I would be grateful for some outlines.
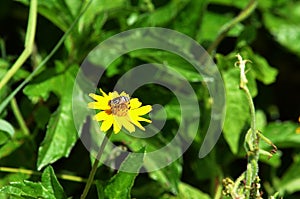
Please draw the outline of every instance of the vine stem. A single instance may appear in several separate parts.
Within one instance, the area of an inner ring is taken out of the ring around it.
[[[208,54],[211,54],[217,47],[220,43],[225,37],[231,28],[235,26],[238,23],[242,21],[252,14],[252,12],[256,9],[257,5],[257,0],[250,0],[248,4],[239,14],[239,15],[234,18],[223,26],[220,31],[217,37],[214,41],[208,48],[207,50]]]
[[[30,5],[28,23],[25,40],[25,48],[24,50],[13,65],[1,80],[0,83],[0,91],[19,69],[31,54],[33,49],[34,39],[36,30],[37,18],[37,0],[31,0]]]
[[[105,134],[104,138],[101,144],[95,160],[89,175],[86,185],[82,194],[80,198],[81,199],[85,199],[92,184],[94,179],[95,174],[97,170],[99,162],[101,158],[105,147],[108,141],[108,140],[112,133],[112,131],[109,131],[109,132]]]
[[[93,0],[89,0],[86,5],[78,15],[75,19],[71,25],[61,38],[54,47],[51,51],[41,62],[35,69],[35,70],[31,72],[29,76],[16,88],[0,103],[0,113],[2,112],[12,99],[27,83],[31,81],[33,77],[39,73],[39,72],[45,65],[50,59],[58,50],[63,43],[70,34],[73,29],[78,22],[81,17],[86,11],[89,7]],[[29,37],[28,40],[30,40]],[[27,44],[27,42],[24,43]],[[1,91],[1,86],[0,89]]]
[[[250,196],[250,192],[251,186],[258,173],[258,165],[259,153],[258,138],[256,126],[255,109],[251,94],[247,86],[248,81],[246,77],[246,73],[245,69],[246,65],[247,62],[251,62],[248,60],[243,60],[242,56],[239,54],[237,54],[238,61],[236,64],[240,69],[240,89],[241,89],[245,92],[250,109],[251,120],[250,137],[250,141],[248,138],[248,131],[247,133],[245,141],[249,146],[248,156],[248,160],[246,174],[245,198],[248,199]]]
[[[11,106],[14,114],[24,134],[24,135],[29,136],[30,134],[30,132],[26,125],[26,124],[19,108],[17,102],[15,98],[13,98],[11,102]]]
[[[250,60],[243,60],[243,59],[240,54],[238,54],[236,55],[239,61],[237,63],[240,69],[240,87],[246,94],[246,95],[250,109],[251,121],[251,131],[252,139],[255,140],[256,140],[257,135],[256,132],[256,124],[255,111],[255,107],[252,98],[251,94],[247,86],[248,81],[246,77],[245,67],[247,62],[250,62]],[[254,142],[253,144],[255,144]]]

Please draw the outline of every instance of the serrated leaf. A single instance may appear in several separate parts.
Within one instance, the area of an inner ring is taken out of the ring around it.
[[[0,190],[1,193],[5,193],[13,196],[17,196],[25,198],[44,198],[55,199],[55,197],[49,193],[46,189],[45,190],[40,182],[38,183],[25,180],[22,182],[13,182],[9,185],[2,188]]]
[[[42,176],[42,182],[33,182],[25,180],[22,182],[12,182],[8,185],[1,188],[0,191],[1,193],[5,193],[14,196],[19,196],[23,198],[40,198],[55,199],[59,198],[61,199],[65,199],[66,197],[63,191],[54,174],[53,169],[49,167],[49,168],[45,169]]]
[[[41,83],[43,85],[47,85],[47,83],[51,82],[47,88],[48,92],[52,91],[60,96],[60,103],[58,108],[52,115],[49,121],[45,137],[40,147],[39,148],[39,152],[37,164],[39,170],[46,165],[54,162],[60,158],[68,156],[78,137],[74,124],[72,112],[72,95],[73,87],[76,71],[78,70],[77,66],[72,66],[66,72],[54,77],[47,80]],[[36,84],[31,85],[31,90],[37,89],[41,89],[41,85]],[[37,96],[40,95],[36,91]]]
[[[6,120],[0,119],[0,131],[2,131],[6,133],[11,137],[13,137],[15,132],[15,131],[12,125],[8,122]]]
[[[67,198],[62,187],[58,181],[55,175],[53,168],[50,166],[44,170],[44,171],[41,178],[42,184],[51,194],[55,196],[55,198],[61,198],[59,199]]]
[[[78,137],[77,132],[74,126],[73,122],[72,111],[72,107],[70,103],[62,103],[56,112],[51,116],[46,134],[46,136],[43,141],[39,148],[39,152],[37,164],[39,170],[46,165],[54,162],[62,157],[68,157],[68,156]]]
[[[144,156],[145,148],[142,148],[142,149],[128,156],[121,165],[120,170],[117,174],[112,177],[107,184],[104,189],[105,198],[109,198],[114,199],[114,198],[123,199],[130,199],[131,197],[130,195],[131,189],[142,165],[143,165],[143,160]],[[135,171],[135,173],[127,173],[121,170],[128,170],[125,168],[130,168],[131,171]]]
[[[71,114],[72,112],[72,107],[70,103],[62,103],[56,112],[51,116],[46,134],[46,136],[43,141],[39,148],[39,152],[37,164],[39,170],[46,165],[54,162],[62,157],[67,157],[76,141],[78,136],[75,128],[73,123],[73,119]]]

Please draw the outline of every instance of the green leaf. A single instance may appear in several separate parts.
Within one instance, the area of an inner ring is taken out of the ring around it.
[[[182,169],[181,159],[175,161],[171,164],[166,167],[156,171],[150,172],[150,177],[155,180],[159,182],[164,189],[175,194],[178,193],[178,184],[180,181]],[[149,152],[158,150],[169,143],[163,136],[159,134],[155,136],[146,139],[142,139],[134,138],[123,133],[116,136],[112,136],[110,141],[117,141],[122,142],[128,146],[132,151],[136,151],[142,147],[146,146],[146,151]],[[146,169],[149,168],[155,168],[157,165],[157,161],[164,158],[169,159],[171,158],[172,154],[159,154],[164,157],[156,157],[159,159],[148,159],[148,162],[144,165]],[[172,153],[180,153],[181,149],[178,143],[178,148],[174,149],[178,151]]]
[[[71,150],[77,139],[77,133],[73,123],[73,119],[71,114],[72,112],[72,107],[70,103],[62,103],[56,112],[51,116],[46,134],[46,136],[43,141],[39,149],[38,159],[37,164],[39,170],[46,165],[54,162],[63,156],[66,157],[68,156]]]
[[[39,170],[46,165],[54,162],[60,158],[68,156],[78,137],[74,124],[72,112],[72,96],[74,81],[78,67],[77,65],[73,65],[68,68],[64,73],[60,73],[55,76],[50,76],[50,78],[43,81],[43,82],[31,84],[25,87],[24,92],[27,95],[31,98],[37,98],[41,97],[45,99],[48,97],[50,92],[53,92],[60,97],[60,103],[58,108],[52,115],[49,121],[47,128],[46,135],[40,147],[39,148],[39,152],[37,164]],[[56,62],[57,68],[64,68],[63,63],[59,62]]]
[[[66,197],[64,193],[62,188],[58,182],[52,168],[48,167],[50,168],[45,169],[42,176],[42,182],[33,182],[25,180],[22,182],[12,182],[8,185],[1,188],[0,191],[1,193],[5,193],[14,196],[19,196],[23,198],[40,198],[55,199],[59,198],[61,199],[65,199]]]
[[[182,11],[181,11],[172,24],[173,28],[172,29],[176,30],[193,38],[195,38],[196,35],[198,31],[198,28],[200,24],[199,22],[202,21],[203,15],[204,14],[198,14],[204,11],[206,6],[207,6],[207,1],[205,0],[193,0],[188,3]]]
[[[197,189],[193,187],[188,184],[181,182],[179,184],[179,191],[178,195],[174,196],[175,195],[170,195],[166,194],[162,197],[159,198],[161,199],[211,199],[211,198],[208,194],[204,193],[198,189]]]
[[[261,130],[266,126],[267,122],[266,116],[264,112],[261,110],[256,110],[255,117],[256,115],[256,126],[258,130]]]
[[[231,12],[225,13],[218,13],[214,12],[206,11],[202,21],[201,28],[197,36],[196,40],[200,43],[206,42],[210,42],[214,41],[217,37],[221,29],[224,25],[225,24],[229,22],[235,17],[235,13]],[[241,24],[237,24],[228,32],[228,36],[234,36],[234,37],[238,36],[243,29],[243,25]]]
[[[177,198],[186,199],[210,199],[211,197],[207,194],[204,193],[198,189],[195,188],[185,183],[181,182],[180,184],[179,182],[179,193],[177,197]]]
[[[188,62],[184,59],[177,55],[173,54],[172,53],[158,50],[145,50],[141,51],[134,51],[129,54],[133,58],[138,58],[145,61],[152,63],[159,63],[167,66],[162,66],[165,67],[169,67],[173,68],[177,72],[184,76],[188,81],[193,82],[199,82],[203,81],[203,78],[195,68]],[[167,82],[171,84],[175,80],[169,80],[165,78],[162,75],[162,80]],[[157,65],[157,67],[162,67],[158,65]]]
[[[280,148],[293,147],[299,148],[300,144],[300,135],[296,133],[298,132],[296,130],[298,126],[297,124],[289,121],[285,122],[273,122],[268,124],[262,131],[263,134],[273,142],[276,146]],[[260,142],[264,148],[265,147],[266,147],[264,142]]]
[[[8,139],[6,135],[3,135],[3,139],[4,139],[2,144],[3,144],[0,148],[0,159],[4,158],[4,157],[8,156],[21,146],[23,145],[24,141],[24,135],[22,133],[18,133],[17,131],[16,136],[14,139]]]
[[[10,185],[6,186],[5,186],[2,188],[0,190],[1,193],[5,193],[14,196],[19,196],[25,198],[44,198],[55,199],[55,197],[49,193],[46,189],[44,189],[41,183],[37,183],[25,180],[22,182],[11,182]]]
[[[208,3],[213,4],[223,5],[228,6],[234,6],[238,8],[244,9],[247,6],[248,2],[246,1],[240,1],[224,0],[208,0]]]
[[[147,13],[143,15],[139,18],[135,24],[135,26],[141,27],[150,26],[161,26],[166,24],[175,18],[184,7],[190,0],[184,0],[178,1],[172,0],[167,4],[163,6],[156,9],[152,12]]]
[[[278,74],[278,70],[274,68],[269,65],[266,59],[259,55],[254,53],[249,47],[245,47],[243,50],[243,54],[245,55],[245,59],[250,59],[252,63],[249,64],[248,67],[252,73],[253,71],[256,79],[262,82],[267,85],[272,83],[275,82],[277,74]]]
[[[15,131],[12,125],[8,122],[6,120],[0,119],[0,131],[2,131],[6,133],[11,137],[13,137],[15,132]]]
[[[278,42],[283,46],[296,54],[300,57],[300,47],[298,43],[300,37],[299,16],[300,2],[296,1],[288,2],[290,1],[284,1],[277,4],[277,6],[275,2],[269,10],[265,10],[262,12],[263,16],[264,23],[266,27]],[[276,9],[276,12],[272,11]]]
[[[63,156],[66,157],[68,156],[78,137],[78,135],[73,122],[72,107],[71,101],[72,97],[72,92],[74,79],[73,69],[60,76],[60,77],[52,86],[59,88],[63,94],[61,98],[59,107],[52,115],[49,122],[47,129],[46,136],[43,141],[39,148],[39,152],[37,164],[39,170],[46,165],[54,162]]]
[[[120,170],[117,174],[112,177],[107,184],[104,189],[105,198],[131,199],[130,193],[134,183],[135,179],[137,176],[143,164],[143,160],[144,156],[145,148],[142,148],[142,149],[135,153],[133,153],[127,157],[121,165]],[[135,173],[127,173],[121,170],[128,170],[125,168],[129,168],[129,166],[131,171],[135,170]]]
[[[295,192],[300,191],[300,178],[299,174],[300,166],[300,157],[298,154],[294,159],[294,161],[284,174],[278,185],[277,189],[281,194],[282,195],[287,192],[287,193],[291,194]]]
[[[240,79],[239,75],[239,71],[237,68],[233,68],[223,73],[223,79],[225,84],[226,94],[226,116],[223,129],[225,138],[230,147],[231,151],[235,154],[238,152],[239,146],[239,142],[240,136],[247,122],[250,121],[250,115],[248,102],[245,93],[241,90],[239,88]]]
[[[195,178],[201,180],[207,180],[215,178],[221,173],[219,166],[216,159],[219,159],[224,157],[224,154],[220,155],[221,157],[219,158],[214,156],[215,152],[214,154],[213,152],[209,154],[204,158],[200,159],[196,161],[190,161],[190,165],[191,171],[194,175]],[[202,171],[207,171],[205,172]]]
[[[50,166],[48,166],[44,171],[42,175],[41,180],[43,185],[51,194],[55,196],[55,198],[62,198],[60,199],[66,198],[66,196],[62,187],[58,181],[55,175],[53,168]]]
[[[178,194],[179,190],[178,188],[182,171],[181,161],[180,160],[176,160],[178,161],[175,161],[169,165],[163,168],[149,173],[150,177],[155,180],[159,182],[166,190],[170,190],[173,194]]]
[[[65,32],[70,26],[72,23],[75,17],[73,15],[71,10],[76,11],[74,10],[78,11],[78,8],[80,8],[77,3],[70,4],[73,6],[74,7],[69,7],[65,0],[52,0],[50,1],[38,1],[38,12],[42,15],[48,19],[58,27]],[[25,4],[25,5],[29,5],[29,1],[27,0],[18,0],[21,2]],[[58,15],[56,14],[59,13],[63,13],[65,14]]]

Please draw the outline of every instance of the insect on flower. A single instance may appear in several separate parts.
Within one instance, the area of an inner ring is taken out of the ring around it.
[[[92,118],[97,121],[102,121],[100,129],[101,131],[106,132],[112,126],[115,133],[119,132],[123,126],[130,132],[135,132],[135,125],[142,130],[146,130],[140,123],[140,121],[151,123],[151,120],[141,117],[143,115],[147,114],[152,110],[152,106],[148,105],[144,106],[140,106],[143,104],[136,98],[131,98],[125,92],[119,93],[115,91],[108,94],[108,95],[100,89],[102,96],[91,93],[88,95],[92,98],[97,101],[91,102],[88,104],[88,108],[101,110]]]
[[[126,116],[127,113],[130,108],[130,98],[126,96],[121,96],[114,98],[108,102],[108,103],[111,108],[112,113],[113,115]]]

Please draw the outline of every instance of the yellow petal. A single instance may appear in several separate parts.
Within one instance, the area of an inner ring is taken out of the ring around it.
[[[94,120],[99,121],[107,120],[108,118],[108,117],[112,116],[106,113],[108,112],[104,111],[102,111],[98,113],[93,117]]]
[[[138,122],[138,118],[140,118],[136,115],[132,115],[130,112],[129,114],[129,118],[130,122],[131,122],[142,130],[144,131],[146,129]]]
[[[112,99],[116,98],[120,96],[117,91],[114,91],[109,93],[110,99]]]
[[[138,98],[134,98],[130,100],[130,103],[131,109],[135,109],[140,107],[142,104],[143,103],[139,102]]]
[[[105,132],[112,126],[114,119],[113,121],[113,117],[111,114],[107,119],[103,121],[100,129],[101,131]]]
[[[113,117],[114,119],[113,125],[113,129],[115,134],[119,133],[119,131],[120,131],[122,127],[122,124],[119,120],[118,122],[119,117]]]
[[[103,96],[104,97],[108,97],[108,96],[101,88],[99,89]]]
[[[152,123],[152,121],[148,119],[142,117],[138,117],[137,120],[138,121],[142,121],[150,123]]]
[[[96,109],[103,110],[100,108],[102,108],[100,104],[97,102],[92,102],[88,103],[88,108],[92,109]]]
[[[139,108],[131,110],[129,111],[136,115],[144,115],[148,113],[152,110],[152,106],[150,105],[145,105],[147,106],[143,106]]]
[[[120,95],[121,96],[125,96],[129,98],[129,95],[123,91]]]
[[[135,131],[135,129],[134,125],[129,122],[131,121],[128,121],[125,117],[121,117],[120,120],[120,121],[125,128],[126,129],[131,133]]]
[[[98,101],[103,101],[105,98],[99,95],[93,93],[89,93],[89,96],[95,100]]]

